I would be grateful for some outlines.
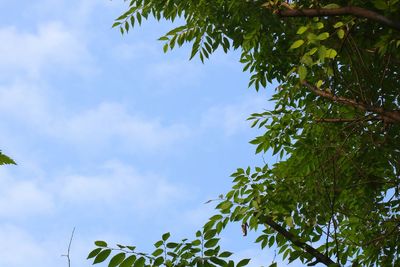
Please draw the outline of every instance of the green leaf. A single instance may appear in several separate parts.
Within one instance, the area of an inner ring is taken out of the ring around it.
[[[166,247],[172,249],[178,247],[178,243],[172,242],[170,242],[166,244]]]
[[[9,157],[4,154],[0,151],[0,165],[4,165],[9,164],[16,165],[15,161]]]
[[[294,225],[293,222],[293,218],[289,216],[285,218],[285,221],[286,225],[290,227],[291,229]]]
[[[157,249],[151,254],[156,257],[162,254],[164,251],[163,249],[159,248],[160,249]]]
[[[305,66],[301,65],[300,67],[299,65],[298,71],[299,77],[301,81],[305,80],[307,75],[307,68]]]
[[[388,5],[387,5],[386,1],[382,0],[374,0],[373,3],[376,8],[380,10],[384,10],[388,9]]]
[[[317,36],[318,41],[319,40],[326,40],[330,36],[328,32],[324,32],[320,34]]]
[[[158,241],[153,245],[157,248],[159,247],[165,242],[161,240],[160,240]]]
[[[95,245],[99,247],[106,247],[109,245],[104,241],[95,241]]]
[[[133,266],[136,267],[144,267],[145,265],[145,259],[144,257],[140,257],[140,258],[136,260]]]
[[[127,246],[125,247],[132,251],[134,251],[136,247],[134,246]]]
[[[340,21],[336,23],[333,25],[334,28],[338,28],[343,26],[344,24],[344,23]]]
[[[324,24],[322,22],[318,22],[319,23],[316,23],[315,27],[317,28],[315,29],[320,29],[324,28]]]
[[[341,39],[343,39],[345,35],[345,33],[343,29],[339,29],[337,33],[338,37]]]
[[[337,4],[331,3],[332,4],[328,4],[322,7],[325,9],[332,9],[339,8],[341,7]]]
[[[125,23],[125,29],[127,33],[129,32],[129,28],[130,26],[127,20]]]
[[[211,262],[212,262],[220,266],[226,266],[227,264],[227,262],[223,260],[216,257],[212,257],[210,258]]]
[[[204,235],[204,239],[207,240],[211,239],[212,238],[216,235],[217,232],[216,229],[211,229],[207,231],[206,231]]]
[[[170,236],[170,234],[168,231],[166,234],[165,232],[162,236],[162,240],[164,241],[167,241]]]
[[[211,248],[217,245],[220,239],[218,238],[213,238],[211,239],[206,242],[205,242],[204,246],[207,248]]]
[[[306,26],[302,26],[298,29],[297,34],[300,35],[304,33],[304,32],[308,30],[308,27]]]
[[[136,259],[136,256],[134,255],[130,255],[132,256],[127,257],[120,265],[119,267],[132,267],[132,266],[134,263]]]
[[[220,255],[219,253],[219,257],[225,258],[229,257],[234,253],[232,253],[228,251],[226,251],[222,252]]]
[[[334,58],[338,55],[337,54],[336,50],[332,49],[327,49],[325,55],[326,53],[326,57],[329,58],[333,59]]]
[[[119,21],[115,22],[112,26],[112,28],[114,28],[120,25],[121,23],[122,22]]]
[[[108,267],[115,267],[119,265],[125,258],[125,254],[126,253],[122,252],[117,254],[110,260]]]
[[[159,257],[154,261],[154,265],[157,266],[159,266],[164,263],[164,258],[163,257]]]
[[[236,267],[240,267],[245,266],[250,262],[250,259],[244,259],[240,261],[236,266]]]
[[[106,249],[102,251],[95,257],[93,264],[97,264],[102,262],[110,255],[111,251],[111,249]]]
[[[92,250],[88,255],[87,259],[89,259],[94,257],[103,249],[101,248],[97,248],[93,250]]]
[[[304,44],[304,40],[298,40],[294,42],[290,47],[290,49],[295,49],[303,45]]]
[[[163,47],[163,52],[166,53],[168,51],[169,45],[168,43],[165,43]]]

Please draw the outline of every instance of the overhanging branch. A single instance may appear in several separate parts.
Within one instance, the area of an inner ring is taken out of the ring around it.
[[[383,120],[379,117],[367,117],[369,116],[362,118],[319,118],[315,119],[316,122],[320,122],[335,123],[352,122],[369,121],[378,121]]]
[[[346,15],[355,16],[355,17],[368,19],[382,24],[390,27],[399,31],[400,31],[400,22],[395,20],[390,19],[376,12],[366,9],[360,7],[350,6],[345,7],[335,8],[330,9],[324,8],[302,9],[285,9],[276,11],[277,14],[282,17],[313,17],[336,16],[341,16]]]
[[[289,240],[295,245],[303,249],[308,253],[314,257],[316,258],[317,262],[323,263],[327,266],[337,264],[327,256],[323,254],[311,246],[306,243],[299,240],[299,238],[292,233],[288,231],[283,227],[274,221],[271,216],[265,216],[267,217],[262,217],[263,223],[265,223],[287,239]]]
[[[349,106],[351,106],[357,109],[362,111],[371,112],[377,114],[381,120],[387,123],[400,123],[400,110],[388,111],[380,107],[371,106],[361,102],[357,102],[356,100],[338,96],[334,95],[330,91],[322,90],[312,85],[305,81],[303,81],[302,84],[315,94],[319,96],[333,101],[339,103]]]

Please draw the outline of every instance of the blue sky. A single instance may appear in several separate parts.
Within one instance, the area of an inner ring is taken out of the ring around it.
[[[257,93],[252,88],[247,89],[249,73],[242,73],[237,51],[227,55],[218,52],[202,65],[198,59],[188,61],[190,50],[186,47],[164,54],[161,43],[156,39],[172,27],[170,23],[149,21],[124,37],[110,27],[113,21],[126,7],[124,1],[94,0],[64,0],[10,1],[0,0],[1,19],[0,26],[0,129],[1,150],[17,161],[18,166],[8,166],[0,168],[0,266],[15,267],[35,266],[42,267],[67,266],[66,258],[59,256],[65,253],[72,228],[76,227],[71,253],[73,267],[91,266],[84,258],[93,247],[93,241],[99,239],[115,243],[135,244],[147,252],[164,231],[171,231],[174,238],[192,237],[195,232],[213,212],[213,205],[203,203],[229,190],[231,183],[229,176],[236,168],[262,164],[262,157],[254,154],[254,147],[247,143],[258,134],[246,121],[247,115],[272,106],[267,101],[273,87]],[[270,265],[274,254],[273,250],[260,252],[252,237],[242,238],[239,224],[228,228],[222,242],[227,248],[236,252],[237,257],[253,257],[251,266]]]

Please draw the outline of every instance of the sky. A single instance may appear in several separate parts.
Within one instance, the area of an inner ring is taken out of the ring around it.
[[[123,37],[118,30],[110,28],[113,22],[127,7],[123,0],[29,0],[12,1],[0,0],[0,145],[0,149],[17,162],[18,166],[1,166],[0,172],[0,267],[42,267],[67,266],[66,253],[72,229],[76,228],[70,254],[73,267],[92,266],[85,258],[96,240],[105,240],[109,243],[135,244],[144,251],[151,252],[152,244],[168,231],[172,233],[172,239],[191,238],[213,213],[213,204],[203,204],[229,190],[231,183],[230,175],[239,167],[262,165],[263,160],[274,161],[254,153],[254,147],[247,143],[258,134],[246,120],[249,114],[273,107],[267,100],[273,91],[272,85],[258,93],[252,88],[247,88],[250,74],[242,72],[238,51],[230,51],[227,55],[218,50],[204,65],[197,59],[189,61],[190,47],[184,47],[164,54],[162,50],[163,43],[156,40],[174,26],[170,23],[150,20]],[[274,259],[274,249],[261,251],[254,241],[256,234],[243,239],[239,225],[231,225],[224,233],[222,243],[225,249],[235,252],[236,258],[249,257],[253,259],[249,266],[268,266]]]

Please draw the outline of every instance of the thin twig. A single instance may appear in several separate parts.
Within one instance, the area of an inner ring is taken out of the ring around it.
[[[68,247],[67,254],[61,255],[62,257],[66,257],[68,262],[68,267],[72,267],[71,266],[70,251],[73,238],[75,230],[75,226],[72,231]]]

